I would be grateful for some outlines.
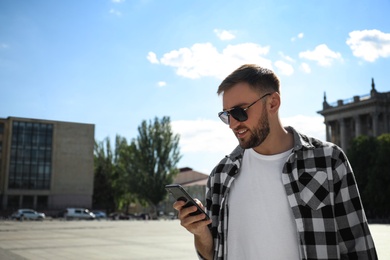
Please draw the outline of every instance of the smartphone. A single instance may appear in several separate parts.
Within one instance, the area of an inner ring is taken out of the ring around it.
[[[209,216],[206,213],[194,200],[186,191],[181,185],[177,184],[172,184],[164,186],[167,190],[177,201],[182,200],[182,201],[187,202],[183,207],[187,208],[195,205],[197,207],[197,211],[194,212],[190,214],[192,216],[197,215],[202,213],[206,215],[205,220],[209,220]]]

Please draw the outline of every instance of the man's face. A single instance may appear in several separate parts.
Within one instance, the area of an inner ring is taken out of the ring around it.
[[[245,111],[249,118],[243,122],[238,121],[231,116],[229,126],[237,138],[241,147],[245,149],[254,148],[262,144],[269,134],[270,130],[265,100],[261,100]],[[239,83],[227,91],[223,95],[223,109],[228,110],[235,107],[245,108],[255,101],[260,98],[259,94],[252,90],[248,84],[249,83]]]

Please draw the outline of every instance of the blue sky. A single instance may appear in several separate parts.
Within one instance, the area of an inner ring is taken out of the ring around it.
[[[216,116],[222,108],[221,98],[216,95],[217,86],[225,76],[244,63],[256,63],[273,69],[280,77],[282,88],[282,106],[280,112],[282,122],[310,135],[324,139],[325,131],[322,117],[316,112],[322,109],[324,91],[329,102],[370,93],[371,77],[375,79],[376,89],[381,92],[390,91],[390,1],[281,0],[275,1],[165,0],[86,0],[82,1],[0,0],[0,117],[5,118],[11,116],[88,123],[95,124],[95,138],[100,142],[106,137],[113,139],[118,134],[130,140],[138,135],[137,128],[142,121],[167,116],[171,118],[173,130],[181,136],[180,146],[183,157],[178,167],[189,167],[207,174],[221,158],[238,144],[228,128]]]

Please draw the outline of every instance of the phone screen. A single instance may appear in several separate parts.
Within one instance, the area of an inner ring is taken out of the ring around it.
[[[197,206],[197,211],[190,214],[191,215],[197,215],[202,213],[206,215],[206,218],[204,219],[209,219],[209,217],[206,213],[194,200],[184,189],[181,185],[177,184],[169,184],[171,185],[166,185],[165,187],[172,196],[177,200],[181,200],[185,202],[188,202],[183,206],[186,207]]]

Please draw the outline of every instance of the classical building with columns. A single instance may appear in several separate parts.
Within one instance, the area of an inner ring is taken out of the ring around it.
[[[349,147],[351,140],[361,135],[373,136],[375,137],[385,133],[390,133],[390,92],[381,93],[375,90],[375,86],[374,79],[372,79],[371,89],[370,94],[359,96],[354,96],[353,98],[346,100],[339,100],[334,104],[329,104],[326,99],[326,93],[324,96],[323,109],[317,112],[324,116],[324,122],[326,126],[326,140],[339,145],[345,152]]]

